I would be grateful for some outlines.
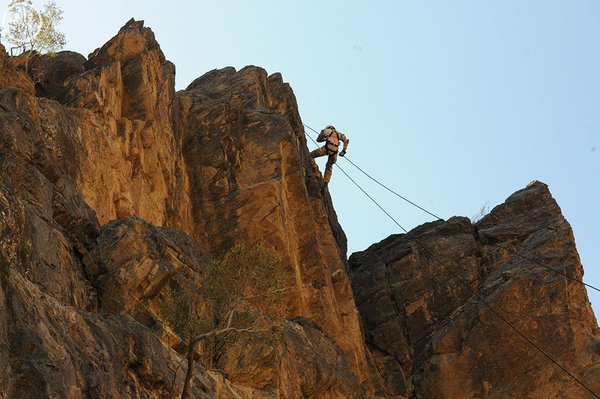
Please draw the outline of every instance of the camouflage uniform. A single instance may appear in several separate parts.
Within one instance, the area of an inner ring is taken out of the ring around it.
[[[339,132],[331,125],[323,129],[317,138],[317,142],[326,142],[326,145],[311,152],[311,156],[315,158],[327,155],[329,156],[326,166],[324,177],[325,182],[329,183],[332,173],[333,166],[337,160],[339,144],[340,140],[345,144],[339,156],[344,156],[349,145],[349,141],[346,136]]]

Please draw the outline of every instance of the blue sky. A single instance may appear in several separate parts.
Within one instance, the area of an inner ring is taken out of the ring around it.
[[[445,218],[455,215],[473,216],[485,205],[493,207],[534,179],[547,183],[573,228],[588,282],[600,287],[600,219],[596,206],[599,197],[600,145],[600,4],[597,0],[459,1],[216,1],[116,1],[56,0],[65,11],[62,29],[68,40],[67,48],[86,55],[112,37],[129,18],[143,19],[153,29],[167,57],[177,65],[177,87],[181,89],[208,70],[232,65],[238,68],[251,64],[262,66],[270,73],[281,72],[294,89],[304,122],[318,130],[330,122],[352,139],[349,155],[359,165],[402,194]],[[337,170],[330,187],[340,220],[349,238],[350,251],[361,250],[399,230]],[[339,161],[408,229],[430,220],[429,216],[404,203],[357,174],[344,160]],[[600,310],[600,294],[589,292],[597,315]]]

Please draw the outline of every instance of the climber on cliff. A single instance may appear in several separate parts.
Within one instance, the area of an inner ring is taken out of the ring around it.
[[[317,142],[325,142],[324,146],[311,152],[311,156],[315,158],[328,155],[328,159],[324,175],[325,187],[328,184],[331,178],[333,166],[337,160],[339,142],[342,141],[344,145],[339,155],[343,157],[345,156],[349,143],[349,139],[343,134],[335,129],[333,125],[329,125],[321,131],[317,139]]]

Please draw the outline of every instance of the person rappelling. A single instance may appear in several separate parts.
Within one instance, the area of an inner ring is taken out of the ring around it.
[[[324,175],[325,186],[327,186],[331,178],[333,166],[337,162],[338,150],[340,141],[344,143],[343,147],[339,155],[344,157],[349,145],[349,139],[343,134],[335,129],[333,125],[329,125],[321,131],[317,139],[317,142],[325,142],[325,145],[311,152],[311,156],[315,158],[328,155],[328,158]]]

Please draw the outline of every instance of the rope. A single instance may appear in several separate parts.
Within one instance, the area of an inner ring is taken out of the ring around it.
[[[573,281],[583,285],[600,293],[600,289],[594,286],[571,276],[561,271],[543,264],[536,260],[525,256],[509,248],[490,242],[485,242],[490,245],[495,246],[523,259],[531,262],[563,276]],[[408,203],[439,220],[446,221],[442,218],[401,195],[376,179],[353,162],[346,156],[344,158],[365,175],[379,185]],[[316,130],[303,123],[304,126],[317,134],[319,134]],[[312,137],[308,136],[314,143],[318,146]],[[340,166],[336,164],[336,166]]]
[[[434,214],[398,193],[387,186],[380,182],[357,165],[346,156],[342,157],[345,159],[369,178],[382,187],[393,194],[412,205],[434,217],[439,220],[443,220],[442,218]],[[317,134],[319,134],[318,132],[309,126],[303,123],[303,125]]]
[[[474,292],[464,279],[453,271],[447,266],[424,244],[416,238],[412,238],[416,243],[423,248],[424,251],[429,253],[431,257],[449,273],[474,296],[482,303],[496,316],[507,325],[518,335],[522,338],[556,366],[570,377],[597,399],[600,399],[600,396],[593,391],[574,375],[566,369],[545,351],[518,329],[489,304],[482,296]],[[343,168],[336,164],[337,167],[378,207],[398,226],[406,233],[409,232],[398,222],[370,195],[353,179],[347,174]],[[310,136],[308,136],[314,144],[318,146],[315,140]],[[310,130],[315,131],[315,130],[309,127]]]
[[[583,285],[600,293],[600,289],[577,278],[571,276],[559,270],[543,264],[536,260],[523,255],[502,245],[486,241],[486,244],[499,248],[521,258],[528,261],[540,266],[546,269],[561,275],[568,279]]]
[[[593,391],[579,379],[560,364],[558,362],[539,346],[518,329],[489,304],[485,300],[482,296],[474,292],[464,280],[464,279],[452,271],[440,260],[423,244],[415,238],[414,240],[426,250],[430,252],[431,256],[448,272],[456,279],[473,295],[479,300],[491,311],[517,334],[542,354],[555,365],[565,373],[596,398],[600,399],[600,396]]]
[[[405,232],[408,233],[408,231],[392,216],[369,194],[354,180],[353,180],[347,172],[340,166],[336,164],[337,167],[363,192],[369,199],[375,203],[377,207],[381,210],[397,225]],[[314,144],[318,146],[317,142],[310,136],[308,136]]]

